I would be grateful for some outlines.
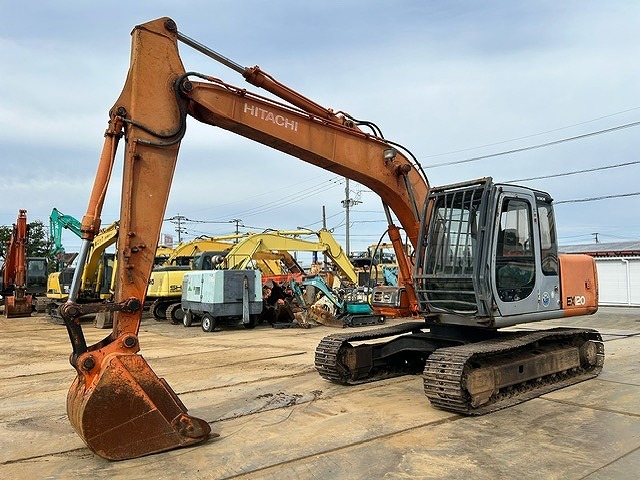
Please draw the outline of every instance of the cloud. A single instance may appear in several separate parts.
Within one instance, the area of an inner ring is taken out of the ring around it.
[[[638,120],[638,110],[542,135],[530,136],[637,107],[637,86],[640,82],[636,21],[640,8],[632,2],[468,2],[366,1],[284,2],[228,1],[215,2],[194,1],[187,10],[173,2],[135,3],[123,11],[81,2],[51,3],[30,11],[18,4],[5,9],[0,44],[0,157],[3,167],[1,186],[5,201],[0,211],[0,223],[11,224],[21,207],[46,220],[52,207],[80,217],[84,213],[102,145],[108,110],[119,95],[128,69],[131,28],[136,24],[165,15],[174,18],[182,32],[243,65],[258,64],[280,80],[323,105],[375,122],[388,138],[407,146],[424,164],[433,185],[490,175],[503,180],[636,160],[637,129],[510,156],[451,167],[429,168],[430,164],[461,159],[557,139]],[[189,120],[166,213],[222,219],[249,210],[262,193],[276,200],[295,190],[301,178],[326,178],[326,172],[233,134]],[[640,199],[630,198],[557,207],[559,230],[588,239],[592,229],[637,238],[640,234]],[[549,190],[556,199],[583,198],[599,193],[636,191],[637,166],[615,171],[534,182],[529,186]],[[334,214],[342,212],[340,187],[261,214],[258,223],[279,228],[316,222],[323,204]],[[206,73],[247,88],[241,76],[180,44],[180,52],[186,68]],[[118,217],[121,163],[117,163],[104,212],[106,222]],[[365,245],[378,238],[385,224],[354,224],[354,235]],[[380,212],[380,202],[369,194],[360,209]]]

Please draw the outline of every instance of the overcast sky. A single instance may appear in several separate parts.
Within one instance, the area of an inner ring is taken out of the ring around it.
[[[433,186],[488,176],[503,181],[559,174],[638,161],[640,125],[537,149],[452,165],[443,164],[543,144],[640,121],[640,41],[640,2],[626,1],[332,1],[142,1],[116,5],[101,2],[61,1],[30,4],[1,0],[0,5],[0,162],[0,226],[14,223],[19,209],[28,209],[28,219],[46,222],[53,207],[80,220],[85,213],[110,110],[121,90],[128,67],[132,27],[164,15],[174,19],[180,31],[241,64],[258,65],[284,83],[321,104],[376,123],[388,138],[409,148],[422,163]],[[193,220],[221,223],[187,223],[185,237],[233,232],[236,218],[251,230],[321,227],[322,205],[326,206],[327,223],[341,243],[345,242],[344,180],[299,160],[189,118],[165,217],[181,215]],[[589,202],[559,204],[556,208],[560,244],[590,243],[597,231],[601,242],[640,240],[640,195]],[[519,183],[549,192],[557,202],[640,192],[640,163],[627,166]],[[351,251],[376,242],[386,228],[380,202],[375,194],[353,183],[351,194],[361,201],[351,212]],[[180,44],[184,66],[247,88],[241,76]],[[121,160],[116,167],[103,213],[103,226],[118,218]],[[68,252],[80,243],[68,231],[63,238]],[[175,235],[175,225],[166,221],[162,232]]]

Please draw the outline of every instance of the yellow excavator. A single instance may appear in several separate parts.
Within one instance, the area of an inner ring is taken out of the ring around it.
[[[235,236],[222,236],[220,237],[201,237],[182,243],[175,247],[162,264],[155,267],[152,272],[148,284],[146,299],[150,304],[150,311],[157,320],[167,319],[173,323],[179,323],[182,319],[179,307],[184,273],[191,269],[191,264],[196,256],[201,253],[210,251],[221,252],[225,251],[232,247]],[[207,266],[202,266],[204,270]]]
[[[106,459],[121,460],[203,442],[214,436],[208,421],[192,416],[166,381],[160,380],[140,353],[139,330],[143,305],[178,155],[189,116],[263,144],[364,185],[380,196],[399,267],[399,282],[415,321],[368,331],[337,333],[324,338],[316,348],[315,365],[322,378],[341,384],[361,383],[397,375],[423,373],[426,396],[435,407],[478,416],[599,375],[604,361],[604,346],[597,331],[585,328],[507,331],[502,328],[532,322],[597,312],[598,288],[595,261],[586,255],[558,255],[552,196],[546,193],[485,178],[432,188],[421,165],[408,149],[384,137],[378,125],[320,105],[277,81],[258,67],[243,67],[183,34],[172,19],[162,18],[134,27],[129,71],[122,93],[110,111],[103,149],[82,228],[82,246],[68,301],[61,309],[72,345],[70,362],[78,373],[67,395],[67,412],[74,429],[92,451]],[[113,302],[91,304],[77,303],[84,261],[99,230],[101,213],[119,141],[126,140],[117,258],[118,265]],[[278,97],[275,101],[207,75],[185,70],[178,51],[179,41],[237,71],[250,83]],[[78,317],[96,311],[114,312],[113,330],[106,338],[88,346]],[[407,257],[392,211],[415,251],[413,258]]]
[[[116,221],[99,232],[95,237],[84,267],[78,299],[79,301],[84,303],[110,299],[113,294],[113,287],[117,263],[115,257],[115,253],[107,253],[107,249],[117,242],[119,222]],[[68,298],[70,288],[75,270],[72,266],[68,266],[59,271],[51,273],[47,280],[47,313],[54,322],[61,318],[58,312],[59,306],[65,303]],[[167,247],[157,247],[154,263],[157,264],[176,259],[175,250]],[[103,325],[107,326],[111,324],[110,320],[101,315],[95,325]]]
[[[306,230],[298,230],[294,231],[281,231],[265,232],[248,236],[233,246],[220,261],[222,269],[243,269],[250,268],[252,263],[258,260],[281,260],[289,271],[296,267],[296,262],[290,252],[313,252],[326,254],[336,268],[338,277],[342,280],[353,284],[357,282],[357,276],[353,266],[341,246],[328,230],[320,230],[315,232]],[[305,240],[300,236],[315,236],[317,240]],[[266,275],[280,275],[277,271],[266,272],[261,268]]]
[[[322,230],[315,232],[307,230],[283,231],[274,231],[259,233],[253,233],[238,237],[232,236],[205,238],[196,239],[176,248],[166,265],[154,268],[152,272],[147,291],[147,300],[152,302],[150,309],[154,317],[159,320],[166,319],[174,323],[182,323],[184,314],[180,306],[184,273],[190,270],[230,269],[234,270],[252,268],[261,270],[264,283],[271,279],[277,281],[282,280],[290,273],[304,273],[290,252],[315,252],[326,253],[336,267],[338,277],[352,284],[357,279],[354,269],[342,248],[328,230]],[[316,236],[316,241],[306,240],[300,236]],[[237,240],[231,244],[230,240]]]
[[[156,252],[155,261],[155,265],[163,265],[169,258],[172,254],[174,249],[172,247],[164,245],[159,245]]]
[[[81,284],[76,301],[84,303],[110,299],[112,295],[112,284],[115,277],[115,254],[105,252],[108,248],[116,243],[118,236],[119,221],[116,221],[99,232],[94,239],[82,270]],[[59,307],[67,301],[73,277],[77,268],[68,266],[60,271],[51,273],[47,280],[47,297],[49,301],[47,307],[47,313],[53,319],[61,318],[58,311]]]

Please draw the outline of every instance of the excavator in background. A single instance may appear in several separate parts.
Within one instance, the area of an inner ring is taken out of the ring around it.
[[[3,268],[3,276],[2,295],[4,299],[4,313],[7,318],[30,316],[33,310],[32,297],[26,293],[26,271],[27,219],[26,210],[20,210],[17,221],[13,226],[12,232],[5,257],[5,262]]]
[[[66,299],[68,295],[68,290],[71,284],[74,270],[71,266],[72,261],[77,257],[77,253],[71,254],[67,254],[62,243],[62,234],[64,229],[68,229],[80,239],[82,235],[80,221],[70,215],[63,214],[54,207],[49,218],[49,228],[50,236],[53,241],[51,252],[56,261],[56,271],[49,274],[47,278],[47,289],[46,296],[50,299]],[[46,310],[51,314],[51,303],[49,302]]]
[[[171,256],[173,252],[173,247],[168,246],[164,245],[159,245],[157,249],[155,258],[154,263],[156,266],[163,265]]]
[[[77,298],[78,303],[87,303],[110,299],[112,295],[112,288],[115,272],[115,254],[106,252],[109,247],[115,244],[118,238],[119,221],[117,221],[100,231],[96,235],[83,265],[80,287]],[[60,271],[49,274],[47,282],[47,295],[48,301],[47,312],[50,318],[55,324],[60,318],[59,307],[67,301],[73,279],[78,267],[67,266]]]
[[[350,259],[358,267],[359,285],[373,285],[370,303],[376,313],[389,317],[403,317],[412,315],[411,305],[403,281],[399,278],[400,274],[398,262],[394,244],[390,243],[379,243],[368,247],[366,252],[356,253]],[[403,241],[404,255],[410,259],[413,254],[411,244]]]
[[[170,253],[158,266],[190,266],[196,255],[205,251],[225,251],[236,241],[245,235],[240,234],[238,235],[226,235],[213,237],[201,236],[185,242],[181,242],[179,245],[172,249]]]
[[[260,278],[263,285],[263,307],[250,325],[265,321],[277,329],[296,325],[308,326],[318,318],[310,315],[310,309],[305,308],[306,315],[296,315],[292,308],[295,304],[293,292],[289,290],[291,283],[302,284],[310,272],[321,282],[326,294],[338,298],[336,291],[329,288],[327,284],[334,286],[354,287],[357,275],[345,252],[329,231],[296,230],[290,231],[267,230],[261,233],[248,234],[226,252],[206,252],[196,255],[194,262],[194,269],[210,269],[229,271],[240,271],[257,270],[261,272]],[[182,317],[182,324],[188,327],[195,320],[203,319],[203,330],[208,331],[207,326],[211,329],[216,319],[210,311],[208,321],[204,321],[204,317],[190,310],[195,298],[192,293],[185,298],[184,285],[193,285],[196,277],[192,275],[190,281],[183,284],[180,304],[175,307]],[[323,253],[332,264],[313,263],[309,272],[303,269],[293,255],[300,252]],[[220,279],[218,294],[223,291],[228,292],[237,287],[232,283],[243,277],[231,274],[204,274],[199,277],[210,282],[216,278]],[[313,298],[317,289],[309,284],[305,291]],[[202,267],[200,260],[211,257],[210,267]],[[332,326],[344,326],[341,319],[334,319]],[[315,237],[313,240],[299,237]],[[222,281],[227,286],[222,288]]]
[[[323,277],[312,275],[298,282],[292,281],[290,287],[298,307],[299,311],[294,314],[297,321],[300,326],[307,328],[314,322],[326,326],[343,328],[348,327],[374,326],[385,323],[385,315],[375,312],[367,298],[365,289],[352,288],[343,292],[339,292],[328,287]],[[307,303],[309,299],[312,303]]]
[[[28,233],[27,210],[20,210],[9,240],[0,277],[0,293],[4,300],[4,313],[7,318],[22,317],[30,316],[39,301],[38,299],[44,292],[48,269],[48,260],[44,257],[27,257]]]
[[[49,218],[49,230],[50,238],[54,241],[51,249],[51,254],[56,261],[58,271],[70,264],[78,254],[66,254],[65,249],[62,243],[62,233],[64,229],[68,229],[80,239],[82,235],[81,230],[81,222],[72,216],[63,214],[54,207]]]
[[[265,291],[263,310],[259,317],[260,321],[266,321],[276,328],[296,325],[307,327],[317,323],[329,326],[354,326],[371,325],[371,316],[363,315],[355,316],[351,310],[362,309],[361,302],[349,301],[345,298],[346,293],[355,291],[357,274],[346,253],[328,230],[323,229],[315,232],[308,230],[266,232],[249,236],[234,246],[224,257],[216,268],[231,270],[242,270],[250,267],[252,263],[264,261],[270,259],[279,261],[286,271],[283,275],[275,271],[267,272],[264,268],[260,268]],[[326,260],[331,260],[331,264],[315,262],[306,273],[292,255],[292,252],[310,252],[324,254]],[[331,300],[316,309],[314,304],[319,295]],[[293,294],[299,288],[304,288],[304,298]],[[315,240],[299,238],[301,236],[315,236]],[[368,314],[372,308],[367,304],[366,309]],[[346,316],[347,305],[350,312]],[[375,322],[380,318],[375,315]]]
[[[304,273],[290,252],[312,252],[326,254],[336,268],[335,276],[341,281],[353,284],[357,283],[357,275],[348,257],[340,245],[328,230],[313,231],[309,230],[281,231],[275,230],[250,235],[237,243],[219,260],[220,264],[218,268],[227,269],[247,269],[254,263],[256,267],[260,269],[267,280],[281,274],[282,268],[266,270],[256,261],[262,261],[273,260],[282,262],[287,272],[298,272],[300,276]],[[302,236],[316,236],[316,241],[299,238]],[[267,263],[266,267],[270,267],[273,263]],[[282,278],[286,281],[291,278]],[[328,283],[333,283],[331,278]]]
[[[141,354],[138,334],[147,287],[181,141],[185,135],[187,116],[245,137],[362,184],[380,196],[399,265],[399,279],[415,321],[364,332],[337,333],[324,338],[316,349],[315,362],[321,377],[340,384],[360,383],[397,375],[423,373],[425,393],[435,407],[472,415],[503,408],[598,375],[604,363],[604,348],[598,331],[582,328],[510,331],[500,329],[528,322],[594,313],[597,309],[598,286],[594,259],[580,255],[558,255],[552,199],[547,193],[514,185],[494,183],[490,177],[431,189],[421,165],[408,149],[383,137],[378,125],[321,106],[287,87],[257,67],[245,68],[179,32],[172,19],[162,18],[134,27],[129,72],[122,93],[111,110],[98,170],[82,226],[81,267],[100,226],[100,216],[119,140],[126,139],[119,238],[117,246],[118,268],[113,302],[81,305],[77,301],[82,269],[77,269],[67,304],[61,307],[73,349],[70,361],[77,374],[66,399],[70,423],[92,451],[106,459],[126,459],[201,442],[213,436],[208,422],[190,415],[167,382],[158,378]],[[278,97],[276,101],[203,74],[185,71],[178,50],[178,40],[242,74],[247,81]],[[87,344],[78,318],[86,312],[115,311],[112,333],[92,346]],[[413,259],[405,256],[397,218],[415,252]]]
[[[119,221],[117,221],[102,229],[95,237],[84,267],[78,301],[84,303],[110,299],[113,293],[113,287],[116,265],[115,254],[106,251],[117,242]],[[51,320],[57,322],[61,317],[58,312],[58,308],[67,301],[74,273],[76,268],[68,265],[62,269],[49,275],[47,281],[47,291],[46,295],[49,300],[46,310]],[[54,208],[50,220],[55,229],[54,241],[57,252],[64,251],[59,240],[62,228],[68,228],[80,237],[80,222],[73,217],[61,214]],[[170,259],[175,259],[174,250],[170,248],[159,246],[156,252],[154,264],[162,263]],[[94,322],[95,327],[103,328],[111,325],[110,315],[99,314]]]
[[[181,308],[182,287],[184,274],[191,270],[210,270],[214,269],[237,270],[252,268],[260,270],[262,281],[289,282],[293,273],[300,279],[304,273],[290,252],[319,252],[326,253],[336,267],[336,275],[348,282],[355,282],[356,276],[354,269],[342,248],[328,231],[322,230],[315,232],[308,230],[282,231],[275,230],[261,233],[253,233],[240,236],[228,236],[196,239],[176,248],[172,257],[167,261],[168,265],[153,268],[147,291],[147,299],[152,302],[150,309],[154,317],[159,320],[166,318],[173,323],[183,323],[184,313]],[[304,240],[299,236],[317,236],[317,241]],[[185,259],[190,259],[189,267],[174,265],[174,263],[186,264]],[[238,243],[229,243],[233,239]]]
[[[398,269],[397,258],[395,252],[394,245],[390,243],[380,243],[369,246],[366,251],[352,253],[349,258],[356,268],[358,273],[358,281],[359,285],[368,285],[372,286],[381,285],[396,286],[398,283]],[[403,242],[404,247],[409,247],[405,253],[407,256],[411,256],[411,251],[409,243]]]
[[[180,301],[182,289],[182,284],[184,273],[192,269],[212,269],[210,255],[199,257],[194,265],[195,256],[204,252],[216,252],[212,255],[217,255],[227,250],[233,246],[232,240],[237,239],[237,236],[223,236],[219,237],[199,237],[189,241],[180,243],[165,260],[162,264],[154,267],[148,282],[146,299],[150,304],[150,311],[156,320],[168,320],[175,324],[183,321],[180,309]]]

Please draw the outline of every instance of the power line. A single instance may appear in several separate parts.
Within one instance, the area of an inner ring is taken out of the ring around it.
[[[247,216],[252,216],[265,213],[282,208],[289,205],[296,203],[311,196],[318,195],[334,188],[339,185],[329,185],[320,189],[316,189],[312,192],[297,196],[287,201],[283,201],[282,199],[251,209],[242,212],[238,215]]]
[[[543,179],[558,177],[591,172],[633,165],[636,164],[640,164],[640,161],[634,161],[630,162],[623,163],[581,170],[548,175],[518,179],[507,180],[506,183],[517,182],[522,182]]]
[[[623,129],[633,127],[640,125],[640,121],[630,123],[606,129],[579,135],[558,140],[549,142],[511,150],[461,160],[442,163],[428,166],[430,168],[435,168],[473,162],[490,158],[537,149],[576,140],[582,139]]]
[[[603,237],[610,237],[622,240],[634,240],[638,237],[630,236],[621,236],[608,233],[603,233],[599,235]]]
[[[290,193],[284,196],[277,200],[261,205],[262,207],[276,203],[280,202],[280,201],[289,199],[293,197],[293,198],[297,199],[309,192],[321,187],[324,188],[332,188],[341,184],[342,180],[340,176],[336,176],[310,186],[301,190]],[[290,189],[290,186],[284,188]]]
[[[174,223],[178,222],[189,223],[198,223],[219,224],[226,224],[232,222],[232,220],[226,221],[217,221],[197,220],[193,220],[181,215],[177,215],[175,216],[163,219],[163,223],[167,221]]]
[[[265,192],[254,195],[250,197],[246,197],[242,199],[222,204],[216,205],[217,209],[219,207],[231,205],[263,196],[267,195],[271,195],[276,192],[283,190],[291,189],[291,184],[275,189],[271,189]],[[296,185],[301,185],[318,179],[318,175],[314,175],[313,177],[308,178],[305,180],[296,181]],[[319,183],[309,188],[314,188],[314,186],[319,186],[327,182],[332,182],[342,177],[335,175],[330,178]],[[206,210],[211,208],[209,207],[194,211]]]
[[[339,215],[343,215],[343,211],[342,213],[341,211],[334,214],[330,215],[325,218],[325,220],[335,217]],[[304,225],[304,227],[310,227],[314,225],[322,223],[322,220],[321,220],[308,224]]]
[[[560,236],[560,238],[565,239],[571,239],[584,237],[588,236],[592,236],[589,234],[577,234],[579,235],[564,236]]]
[[[596,197],[592,197],[588,198],[558,201],[554,202],[555,205],[561,204],[572,203],[580,203],[584,202],[597,201],[606,199],[619,198],[627,197],[636,196],[640,195],[640,192],[634,192],[632,193],[620,194]]]
[[[275,210],[299,201],[310,196],[319,194],[336,187],[339,186],[339,183],[334,183],[330,181],[328,186],[325,181],[321,183],[283,197],[277,200],[259,205],[259,206],[233,213],[232,216],[251,216],[268,212],[269,211]],[[324,184],[324,188],[320,186]]]
[[[507,140],[492,143],[479,146],[436,154],[429,155],[420,157],[420,159],[437,157],[457,153],[461,153],[482,148],[499,145],[525,139],[547,134],[590,123],[621,114],[640,109],[640,107],[634,107],[629,109],[609,114],[585,121],[557,128],[533,134],[523,136]]]

